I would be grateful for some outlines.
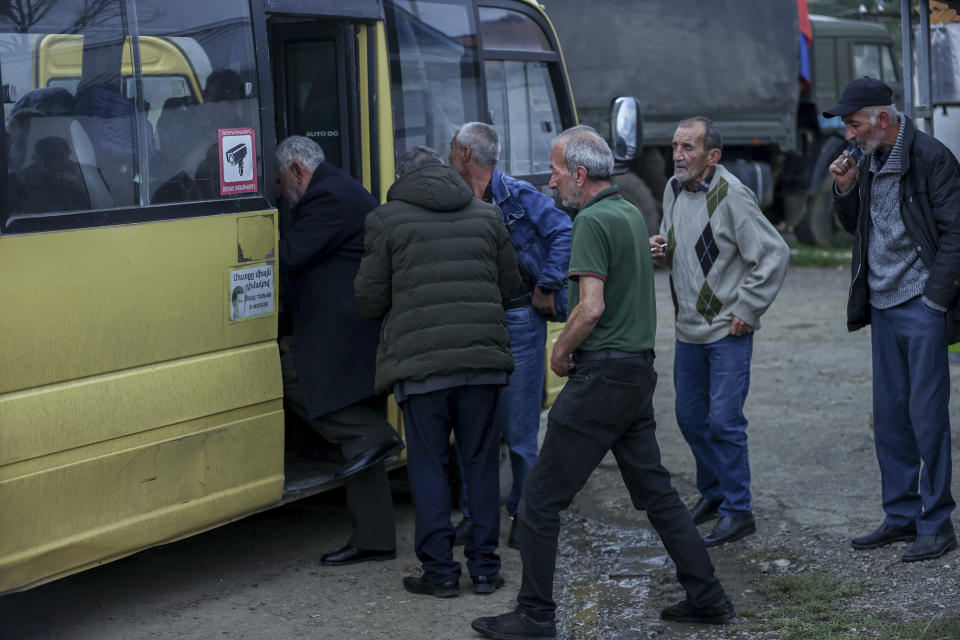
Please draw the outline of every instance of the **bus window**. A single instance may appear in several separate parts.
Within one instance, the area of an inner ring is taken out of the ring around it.
[[[500,134],[502,144],[501,171],[514,175],[549,174],[549,158],[552,141],[563,128],[553,80],[553,75],[559,67],[558,55],[550,48],[545,32],[532,18],[520,12],[507,9],[480,7],[479,12],[481,39],[484,52],[487,96],[490,121]]]
[[[6,101],[4,111],[7,130],[5,190],[3,219],[20,215],[27,216],[132,205],[138,154],[136,97],[121,94],[120,63],[126,43],[120,0],[107,1],[93,5],[79,0],[62,0],[45,4],[40,15],[12,10],[0,15],[0,38],[5,50],[0,66]],[[61,46],[62,54],[82,61],[82,70],[72,87],[35,85],[35,47],[44,34],[77,33]]]
[[[489,110],[492,123],[499,133],[503,142],[501,170],[512,175],[530,175],[550,172],[549,159],[553,139],[560,133],[560,118],[547,64],[542,62],[493,60],[488,59],[485,63]]]
[[[150,190],[147,204],[160,204],[243,196],[250,192],[228,193],[221,183],[221,174],[227,164],[220,156],[218,132],[225,129],[249,129],[258,134],[259,104],[255,96],[255,56],[250,37],[251,28],[248,4],[242,0],[216,0],[200,3],[189,0],[151,0],[150,6],[163,5],[164,11],[138,12],[141,41],[152,39],[176,49],[186,61],[192,77],[179,73],[176,56],[157,51],[142,55],[143,72],[141,76],[144,94],[150,101],[150,124],[155,132],[158,153],[150,159]],[[247,153],[256,157],[256,166],[240,167],[240,173],[249,176],[262,173],[261,154],[252,148]],[[200,95],[195,94],[193,86],[202,87]],[[254,134],[254,144],[259,146],[259,136]],[[141,44],[142,53],[148,49]]]
[[[480,75],[472,4],[468,2],[443,2],[420,0],[397,0],[385,4],[389,32],[392,92],[394,97],[396,150],[398,155],[413,146],[422,145],[441,150],[446,149],[455,131],[465,122],[480,120],[480,96],[478,90]]]
[[[249,7],[245,0],[211,0],[199,4],[186,0],[138,0],[136,37],[125,31],[124,0],[105,0],[92,5],[84,0],[48,0],[41,14],[22,14],[13,9],[0,15],[0,78],[7,135],[5,171],[0,171],[0,232],[9,232],[18,221],[33,221],[29,229],[58,229],[188,215],[188,211],[131,211],[144,206],[237,197],[260,193],[255,179],[243,181],[243,188],[221,185],[226,163],[220,156],[222,130],[245,130],[251,143],[258,146],[259,109],[255,93],[255,67]],[[252,178],[263,171],[258,147],[233,156],[239,166],[227,169]],[[85,211],[106,211],[95,217],[74,215]]]

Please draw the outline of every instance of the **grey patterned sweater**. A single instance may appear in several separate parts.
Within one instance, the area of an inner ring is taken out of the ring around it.
[[[684,342],[705,344],[717,341],[728,335],[732,316],[736,316],[757,330],[760,325],[760,317],[773,302],[782,285],[789,260],[789,248],[760,210],[754,193],[721,165],[717,166],[708,192],[681,190],[674,194],[673,178],[664,192],[661,232],[667,239],[667,263],[671,272],[671,284],[676,314],[676,338]]]
[[[901,214],[901,182],[903,139],[904,135],[903,116],[899,116],[899,133],[884,164],[880,166],[877,152],[870,155],[870,171],[873,175],[871,184],[870,207],[871,221],[868,244],[868,283],[870,294],[870,303],[874,308],[885,309],[896,306],[921,294],[924,290],[929,273],[921,260],[915,243],[908,236]]]

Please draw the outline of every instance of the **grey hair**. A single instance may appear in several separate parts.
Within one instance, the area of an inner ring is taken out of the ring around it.
[[[577,125],[562,132],[553,144],[563,143],[564,147],[564,158],[567,165],[568,173],[572,175],[577,167],[583,166],[587,171],[587,176],[592,180],[607,180],[612,176],[614,165],[614,157],[608,145],[595,129],[587,125]]]
[[[715,149],[722,150],[723,145],[722,138],[718,125],[710,119],[704,116],[696,116],[680,121],[677,128],[687,128],[692,126],[696,123],[703,123],[705,128],[704,138],[703,142],[705,151]]]
[[[898,119],[898,112],[894,103],[889,105],[876,105],[863,107],[862,109],[869,117],[871,126],[876,125],[877,118],[881,112],[887,112],[891,122],[892,122]]]
[[[453,138],[454,143],[458,148],[469,147],[475,162],[481,166],[496,166],[500,153],[500,143],[498,134],[493,127],[488,124],[480,122],[470,122],[463,125],[455,134]]]
[[[398,160],[396,172],[399,178],[403,178],[410,173],[424,166],[439,164],[440,165],[444,164],[444,159],[437,151],[429,147],[423,146],[415,146],[402,154]]]
[[[300,162],[308,171],[314,171],[325,158],[323,151],[319,144],[304,136],[289,136],[281,141],[277,147],[276,152],[277,172],[282,173],[289,171],[292,164],[295,160]]]

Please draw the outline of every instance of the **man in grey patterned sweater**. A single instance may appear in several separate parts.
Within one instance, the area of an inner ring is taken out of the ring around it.
[[[754,331],[759,328],[759,321],[780,290],[789,260],[789,248],[760,210],[754,193],[721,165],[722,141],[716,125],[707,118],[698,117],[680,122],[673,139],[674,177],[668,182],[663,199],[661,234],[650,239],[654,258],[666,258],[676,313],[674,375],[677,422],[695,457],[700,498],[690,514],[697,525],[719,516],[719,521],[703,539],[708,547],[732,542],[756,531],[751,505],[750,474],[744,405],[748,391]]]
[[[835,210],[846,229],[855,234],[852,283],[848,305],[848,327],[852,331],[871,323],[875,444],[882,478],[882,497],[885,519],[875,531],[852,539],[855,549],[874,549],[898,541],[914,541],[901,558],[906,562],[938,558],[958,545],[950,518],[955,506],[951,493],[951,458],[947,345],[958,340],[957,301],[960,288],[960,165],[949,150],[935,139],[915,129],[912,119],[897,113],[889,86],[867,76],[853,81],[842,92],[839,103],[822,114],[826,117],[841,116],[846,127],[846,137],[866,155],[861,166],[846,150],[829,166],[835,181]]]

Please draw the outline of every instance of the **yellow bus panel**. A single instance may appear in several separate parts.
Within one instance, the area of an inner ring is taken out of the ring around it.
[[[135,551],[201,531],[282,500],[284,427],[276,316],[278,277],[274,268],[277,243],[276,210],[50,233],[0,236],[0,298],[20,301],[0,315],[4,345],[0,352],[0,510],[4,524],[0,542],[0,592],[28,587]],[[253,267],[273,272],[273,310],[245,321],[231,321],[231,271]]]

